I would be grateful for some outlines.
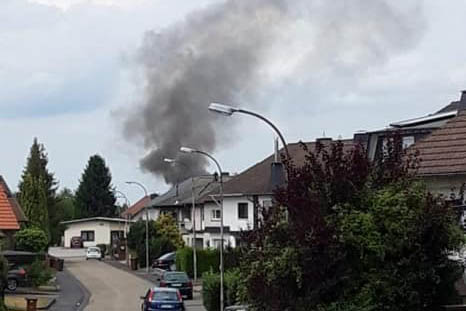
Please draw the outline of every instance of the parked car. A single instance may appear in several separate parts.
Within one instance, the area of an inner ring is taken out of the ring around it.
[[[83,248],[84,246],[82,238],[78,236],[71,238],[70,247],[73,248]]]
[[[140,297],[143,301],[141,308],[142,311],[154,311],[163,310],[180,311],[184,311],[185,307],[180,293],[177,289],[169,288],[160,288],[156,287],[148,290],[145,296]]]
[[[189,280],[188,275],[184,272],[170,272],[166,271],[162,276],[160,280],[159,287],[175,288],[179,290],[180,294],[188,299],[193,299],[193,283]]]
[[[24,268],[16,266],[12,266],[9,270],[7,276],[7,284],[6,288],[10,291],[14,291],[18,288],[17,287],[21,286],[25,284],[27,280],[27,274]]]
[[[165,254],[160,257],[154,261],[153,265],[152,263],[152,268],[156,268],[165,270],[169,271],[173,271],[176,270],[176,254],[175,252],[172,252]]]
[[[99,247],[90,247],[87,249],[86,256],[86,260],[92,259],[96,259],[100,260],[102,259],[102,255],[101,251]]]
[[[229,306],[224,309],[224,311],[248,311],[248,306],[246,305],[235,305],[233,306]]]

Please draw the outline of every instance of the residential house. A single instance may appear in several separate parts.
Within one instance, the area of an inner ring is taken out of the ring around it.
[[[390,123],[388,127],[372,131],[359,131],[354,135],[354,139],[356,142],[363,143],[367,150],[369,159],[374,160],[380,156],[386,143],[388,137],[396,133],[401,136],[404,147],[408,147],[416,143],[429,136],[434,131],[443,127],[448,121],[457,116],[458,112],[466,107],[466,91],[463,91],[459,101],[455,101],[446,106],[435,113],[424,116],[396,122]]]
[[[131,219],[135,221],[141,220],[142,219],[146,219],[145,210],[144,211],[145,206],[151,202],[151,200],[158,196],[157,194],[150,194],[152,195],[145,196],[132,205],[126,210],[122,212],[121,217],[125,219]],[[150,215],[149,219],[154,219],[154,215],[152,215],[152,218]]]
[[[236,247],[240,241],[240,237],[241,231],[249,230],[257,226],[261,213],[262,208],[266,208],[272,206],[273,202],[273,192],[277,185],[284,181],[284,168],[278,160],[278,151],[276,150],[274,154],[270,156],[235,176],[224,185],[224,198],[223,202],[224,220],[224,244],[232,247]],[[204,212],[203,231],[199,237],[203,239],[205,247],[218,247],[221,241],[220,234],[220,208],[217,202],[219,198],[219,191],[213,191],[202,198]],[[296,165],[304,163],[306,153],[299,142],[287,145],[291,157]],[[318,140],[324,147],[329,146],[332,141],[332,138],[323,138]],[[341,140],[346,151],[353,146],[353,140]],[[316,145],[315,142],[304,143],[310,151],[314,150]],[[280,170],[282,175],[277,182],[276,178],[281,175],[280,174]]]
[[[25,223],[27,219],[16,199],[13,195],[5,181],[3,177],[0,174],[0,239],[4,240],[3,246],[6,248],[14,248],[14,234],[21,228],[21,224]]]
[[[128,224],[134,222],[131,220],[119,218],[97,217],[87,218],[61,222],[66,228],[64,232],[64,246],[68,248],[71,247],[71,239],[74,237],[81,237],[83,241],[84,247],[96,246],[100,244],[110,245],[114,245],[115,242],[121,239],[125,236],[125,233],[128,229]]]

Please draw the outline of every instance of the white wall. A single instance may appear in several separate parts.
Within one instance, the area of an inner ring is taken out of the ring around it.
[[[224,226],[229,226],[231,231],[235,231],[246,230],[252,228],[254,224],[254,210],[253,203],[248,196],[240,196],[236,197],[225,197],[223,205],[224,215]],[[203,229],[206,227],[220,227],[220,221],[212,220],[212,210],[220,208],[213,202],[209,202],[204,205],[204,225]],[[240,219],[238,216],[238,203],[248,203],[248,219]],[[269,200],[273,197],[269,196],[259,196],[259,202],[262,206],[264,200]]]
[[[149,220],[156,220],[159,216],[160,212],[159,209],[151,208],[150,207],[148,211],[149,215]],[[132,218],[132,220],[136,221],[141,220],[145,220],[146,218],[146,214],[145,209],[142,209],[141,211]]]
[[[123,221],[122,223],[103,221],[88,221],[90,222],[85,222],[68,224],[66,229],[64,233],[64,246],[69,248],[70,244],[71,238],[77,236],[81,237],[81,231],[94,231],[94,241],[84,242],[84,247],[95,246],[99,244],[110,244],[111,240],[111,231],[124,231],[125,227],[125,223]]]

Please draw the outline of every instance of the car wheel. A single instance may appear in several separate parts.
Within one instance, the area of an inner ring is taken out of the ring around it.
[[[7,282],[7,289],[11,291],[15,291],[17,288],[18,283],[16,279],[8,279]]]

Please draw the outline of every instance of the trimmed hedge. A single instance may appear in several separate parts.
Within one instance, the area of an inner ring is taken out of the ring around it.
[[[203,303],[207,311],[216,311],[220,310],[220,274],[218,273],[206,272],[208,273],[203,274],[203,285],[202,289]],[[229,306],[234,305],[239,303],[238,294],[240,290],[241,283],[241,279],[239,269],[235,269],[225,272],[224,277],[224,306]]]
[[[27,228],[22,229],[15,234],[16,246],[18,250],[33,252],[38,252],[45,251],[47,247],[49,241],[47,235],[44,231],[40,229],[35,227]]]
[[[219,254],[218,250],[214,249],[204,249],[200,250],[197,250],[197,261],[198,275],[202,275],[203,273],[211,271],[215,272],[219,272]],[[176,266],[178,271],[183,271],[187,273],[190,277],[193,277],[193,251],[191,247],[185,247],[176,251]]]
[[[211,248],[209,249],[197,249],[197,257],[198,275],[201,275],[206,272],[219,272],[220,263],[219,262],[219,250]],[[176,266],[178,271],[184,271],[191,277],[193,277],[193,251],[191,247],[185,247],[176,251]],[[224,252],[224,263],[225,271],[239,267],[240,259],[240,248],[227,248]]]

